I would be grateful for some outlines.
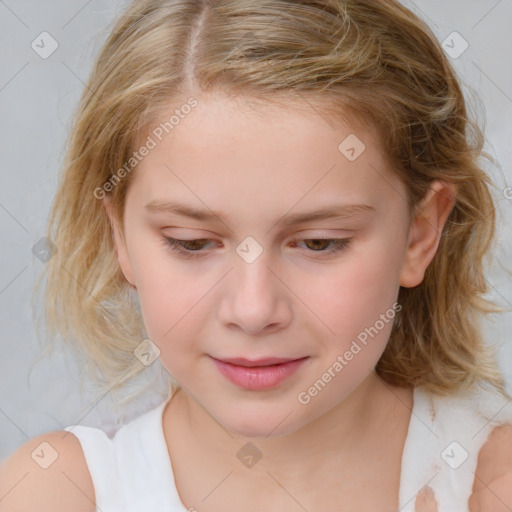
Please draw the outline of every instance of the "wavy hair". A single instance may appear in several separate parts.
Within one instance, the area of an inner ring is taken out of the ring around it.
[[[475,386],[490,386],[506,396],[505,384],[497,366],[495,349],[484,342],[480,319],[499,308],[484,298],[488,288],[483,272],[495,232],[495,207],[491,191],[492,183],[482,166],[481,157],[496,163],[483,149],[484,137],[481,127],[468,116],[461,82],[428,24],[395,0],[136,0],[118,18],[96,60],[74,117],[56,196],[51,207],[46,235],[58,249],[47,263],[36,288],[46,279],[44,301],[48,340],[53,341],[58,333],[95,364],[107,389],[115,390],[146,368],[133,354],[146,335],[137,297],[119,269],[106,212],[94,191],[114,178],[114,172],[128,162],[141,139],[172,99],[221,93],[263,104],[296,105],[307,102],[327,119],[348,119],[375,127],[389,163],[406,186],[411,219],[433,180],[443,180],[457,185],[457,200],[446,224],[437,253],[428,268],[422,283],[414,288],[400,288],[398,302],[403,305],[375,371],[386,381],[399,386],[420,385],[440,395]],[[125,196],[134,173],[129,173],[107,192],[122,227]]]

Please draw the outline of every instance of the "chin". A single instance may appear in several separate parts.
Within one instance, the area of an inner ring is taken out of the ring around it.
[[[284,436],[293,432],[293,429],[283,431],[280,426],[277,430],[269,424],[253,425],[249,426],[245,425],[237,425],[225,426],[226,430],[237,436],[258,439],[266,439]]]
[[[290,434],[299,429],[303,425],[294,420],[289,413],[283,414],[281,410],[272,415],[266,412],[264,417],[253,412],[252,414],[245,414],[241,411],[236,411],[236,417],[222,421],[222,419],[218,419],[225,429],[237,436],[252,438],[261,438],[266,439],[284,436]]]

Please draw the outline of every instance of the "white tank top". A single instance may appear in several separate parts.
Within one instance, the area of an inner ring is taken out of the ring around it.
[[[512,403],[493,392],[481,390],[463,393],[448,397],[437,397],[416,386],[413,393],[414,403],[402,457],[399,497],[399,512],[414,512],[416,495],[426,486],[432,488],[438,504],[438,512],[469,512],[467,503],[472,491],[479,450],[486,441],[494,427],[503,424],[512,424]],[[69,426],[64,429],[74,434],[80,441],[91,476],[95,491],[97,512],[193,512],[194,508],[187,509],[181,501],[175,485],[171,463],[163,432],[162,416],[169,398],[162,404],[121,427],[111,439],[100,429],[79,425]]]

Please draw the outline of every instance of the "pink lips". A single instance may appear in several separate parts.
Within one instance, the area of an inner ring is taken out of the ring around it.
[[[262,366],[268,366],[276,364],[286,363],[295,360],[290,358],[277,358],[266,358],[255,360],[250,360],[243,358],[222,359],[221,361],[227,363],[239,366],[249,367]]]
[[[219,371],[228,379],[235,384],[241,387],[252,390],[259,390],[268,389],[276,386],[289,377],[298,370],[301,365],[308,357],[304,357],[296,360],[281,358],[267,358],[253,361],[242,358],[236,358],[220,360],[213,358],[212,359]]]

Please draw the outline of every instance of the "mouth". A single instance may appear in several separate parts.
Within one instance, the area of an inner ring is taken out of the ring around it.
[[[216,359],[212,357],[213,362],[221,374],[231,382],[236,385],[245,389],[252,390],[260,390],[269,389],[277,386],[286,380],[298,370],[310,356],[299,358],[264,358],[256,360],[250,360],[243,358]]]
[[[262,367],[280,364],[286,363],[304,358],[285,358],[269,357],[267,358],[263,358],[256,360],[251,360],[243,358],[230,358],[216,359],[219,361],[230,364],[249,368],[258,367]]]

